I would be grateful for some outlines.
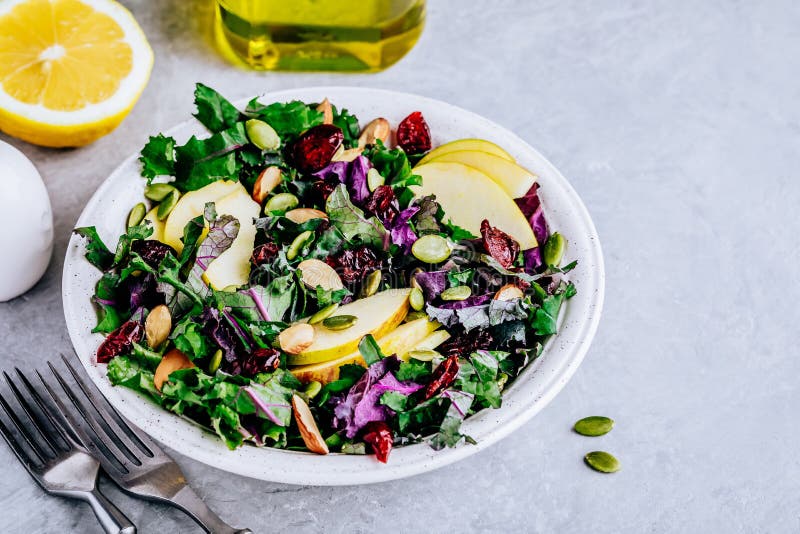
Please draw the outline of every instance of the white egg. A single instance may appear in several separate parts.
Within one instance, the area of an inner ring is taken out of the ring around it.
[[[4,302],[22,294],[31,288],[43,275],[50,261],[53,245],[53,226],[51,206],[47,191],[39,173],[27,157],[11,145],[0,141],[0,213],[4,222],[4,227],[0,234],[0,302]]]

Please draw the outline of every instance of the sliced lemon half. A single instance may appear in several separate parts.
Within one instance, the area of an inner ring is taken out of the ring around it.
[[[148,82],[153,63],[153,53],[143,32],[129,11],[117,2],[110,0],[0,0],[0,130],[34,144],[53,147],[83,146],[112,131],[128,114]]]

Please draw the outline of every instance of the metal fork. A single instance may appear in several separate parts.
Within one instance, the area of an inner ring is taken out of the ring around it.
[[[47,364],[75,410],[68,409],[48,385],[48,389],[71,426],[93,456],[99,460],[106,474],[126,492],[135,496],[173,505],[188,514],[206,531],[216,534],[251,534],[250,529],[237,529],[227,524],[208,507],[194,492],[187,483],[180,467],[152,439],[117,412],[95,388],[84,380],[64,355],[60,355],[78,387],[72,389],[51,362]]]
[[[100,463],[88,453],[52,415],[45,402],[24,374],[15,368],[23,387],[18,386],[4,370],[3,375],[22,412],[14,410],[7,400],[0,393],[0,405],[23,440],[18,440],[6,424],[0,418],[0,432],[16,456],[36,482],[49,494],[82,500],[90,504],[100,523],[107,533],[122,534],[135,534],[136,529],[126,516],[98,491],[96,484]],[[33,408],[30,397],[38,407],[38,412]],[[28,396],[24,394],[22,390],[27,390]]]

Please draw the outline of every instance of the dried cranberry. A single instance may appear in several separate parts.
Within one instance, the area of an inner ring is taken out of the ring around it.
[[[134,321],[127,321],[107,336],[97,351],[96,357],[97,363],[107,363],[116,356],[127,353],[131,349],[133,342],[140,342],[143,336],[144,330],[140,322]]]
[[[481,234],[483,238],[483,244],[489,254],[503,267],[508,270],[512,266],[518,255],[520,250],[519,243],[506,233],[498,229],[491,226],[488,221],[484,219],[481,224]]]
[[[391,224],[398,212],[395,194],[391,186],[385,185],[378,186],[366,201],[364,208],[371,213],[377,216],[386,225]]]
[[[244,360],[241,365],[241,374],[245,376],[254,376],[259,373],[275,371],[278,367],[280,362],[280,352],[272,348],[259,348],[252,351]]]
[[[326,204],[327,199],[333,191],[339,182],[331,180],[317,180],[312,183],[312,189],[311,187],[313,201],[318,205],[323,206]]]
[[[320,124],[309,129],[298,138],[293,145],[291,151],[292,160],[297,168],[303,173],[309,174],[320,170],[329,164],[331,159],[343,142],[343,133],[341,129],[331,124]]]
[[[431,138],[429,128],[421,112],[415,111],[406,117],[399,125],[397,131],[397,135],[398,145],[408,154],[417,154],[425,152],[431,149]]]
[[[361,246],[357,248],[345,250],[334,256],[330,256],[325,259],[326,263],[334,268],[344,282],[349,285],[354,284],[373,271],[378,270],[382,268],[382,260],[367,246]]]
[[[473,352],[480,349],[488,349],[493,341],[491,334],[486,330],[478,330],[476,329],[469,332],[461,332],[453,335],[444,343],[437,348],[438,352],[447,357],[454,356],[467,356]]]
[[[250,260],[253,265],[257,266],[271,262],[278,254],[279,248],[277,244],[273,242],[269,242],[256,246],[254,249]]]
[[[131,245],[131,250],[140,255],[146,264],[157,270],[161,262],[168,254],[176,255],[175,251],[171,246],[156,240],[136,240]]]
[[[431,398],[436,394],[450,385],[455,379],[459,369],[458,356],[452,355],[440,363],[434,371],[431,382],[427,385],[424,394],[424,399],[426,400]]]
[[[373,421],[365,425],[362,431],[362,439],[371,449],[375,455],[377,460],[383,463],[387,463],[389,455],[391,451],[394,439],[392,430],[384,421]]]

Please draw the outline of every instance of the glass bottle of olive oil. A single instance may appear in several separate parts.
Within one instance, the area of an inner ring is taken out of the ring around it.
[[[376,71],[384,69],[396,62],[412,48],[421,34],[425,15],[425,0],[217,0],[217,7],[215,35],[218,45],[223,54],[232,61],[262,70],[310,71],[315,70],[340,71]]]

